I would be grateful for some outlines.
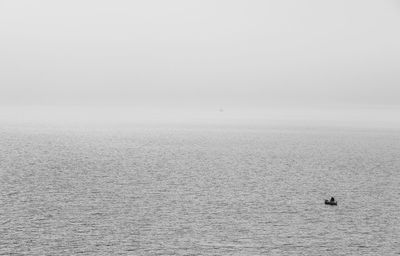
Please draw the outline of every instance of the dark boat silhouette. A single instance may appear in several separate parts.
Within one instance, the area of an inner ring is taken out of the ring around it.
[[[325,200],[325,204],[328,205],[337,205],[337,201],[335,201]]]

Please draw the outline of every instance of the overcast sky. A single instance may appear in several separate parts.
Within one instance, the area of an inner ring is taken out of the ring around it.
[[[332,1],[310,0],[240,1],[234,0],[190,1],[186,0],[108,1],[99,0],[37,1],[0,0],[0,106],[126,106],[156,109],[180,108],[185,109],[264,109],[292,107],[318,108],[324,106],[343,108],[363,106],[396,107],[400,106],[400,0],[340,0]]]

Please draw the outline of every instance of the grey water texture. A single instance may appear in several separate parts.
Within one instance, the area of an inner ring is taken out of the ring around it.
[[[327,129],[265,129],[153,128],[138,127],[130,129],[18,129],[0,128],[0,255],[316,255],[400,255],[400,133],[395,131],[367,131]],[[324,200],[333,196],[338,202],[338,206],[325,205]]]

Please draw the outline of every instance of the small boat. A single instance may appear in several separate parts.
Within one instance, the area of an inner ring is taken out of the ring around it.
[[[337,201],[335,201],[325,200],[325,204],[328,205],[337,205]]]

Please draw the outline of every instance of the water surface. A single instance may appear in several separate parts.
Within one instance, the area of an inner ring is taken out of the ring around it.
[[[175,128],[161,129],[140,127],[129,129],[81,130],[61,129],[16,129],[4,128],[0,130],[0,254],[5,255],[400,255],[400,173],[400,133],[393,131],[371,131],[312,129],[186,129]],[[340,202],[337,207],[324,205],[324,200],[332,195]]]

